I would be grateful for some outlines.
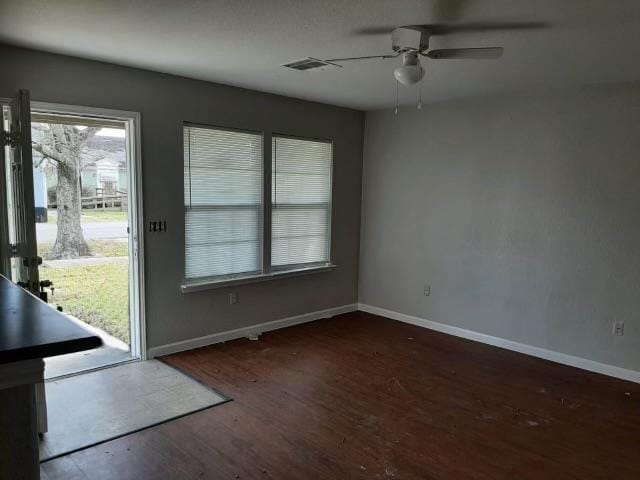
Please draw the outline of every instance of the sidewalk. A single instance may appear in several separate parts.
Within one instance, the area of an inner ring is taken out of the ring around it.
[[[109,264],[128,264],[129,258],[126,256],[120,256],[118,257],[88,257],[73,259],[51,260],[46,260],[42,263],[44,267],[53,268],[70,268],[86,266],[91,266]]]

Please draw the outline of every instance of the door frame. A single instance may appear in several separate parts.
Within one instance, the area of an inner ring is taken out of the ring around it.
[[[8,199],[8,192],[4,190],[0,190],[0,273],[10,279],[11,275],[11,253],[8,249],[10,236],[8,226],[9,222]],[[2,149],[0,156],[0,181],[3,186],[8,180],[6,168],[5,154],[6,146],[0,141],[0,149]],[[4,108],[9,105],[9,99],[0,98],[0,129],[5,130]]]
[[[144,231],[142,173],[141,128],[141,116],[138,112],[35,101],[31,101],[31,111],[65,115],[75,115],[89,118],[94,117],[111,119],[121,121],[125,124],[125,133],[128,162],[127,167],[130,197],[134,202],[128,201],[129,226],[132,230],[129,235],[129,245],[131,272],[131,278],[129,283],[130,295],[130,318],[131,338],[130,347],[132,357],[142,360],[147,360],[145,287],[144,274]],[[9,99],[0,98],[0,103],[8,105]]]
[[[2,166],[0,170],[7,188],[7,194],[10,188],[12,198],[11,202],[14,206],[13,219],[14,239],[17,250],[14,255],[9,251],[3,251],[8,245],[9,227],[10,220],[8,213],[9,195],[3,195],[0,212],[3,216],[0,240],[3,244],[2,251],[2,271],[7,277],[11,273],[15,273],[15,280],[36,296],[40,296],[39,271],[39,259],[37,255],[35,215],[33,186],[30,118],[24,118],[26,114],[30,116],[30,95],[28,90],[20,89],[15,96],[2,106],[3,114],[6,106],[9,114],[9,120],[6,132],[17,133],[18,139],[8,145],[2,141]],[[15,256],[18,261],[11,267],[11,256]],[[6,161],[12,158],[13,160],[8,170]],[[3,131],[6,120],[3,115]]]

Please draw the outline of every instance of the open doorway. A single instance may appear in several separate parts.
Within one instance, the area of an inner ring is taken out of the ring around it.
[[[45,359],[45,376],[48,380],[142,358],[144,354],[144,318],[141,299],[142,257],[139,250],[139,221],[140,217],[139,158],[137,144],[137,115],[133,113],[44,104],[33,102],[31,120],[34,198],[36,225],[37,252],[42,261],[40,268],[40,285],[50,303],[100,336],[103,341],[103,348]]]

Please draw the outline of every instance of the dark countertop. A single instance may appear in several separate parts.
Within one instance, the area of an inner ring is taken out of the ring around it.
[[[78,325],[63,314],[0,275],[0,364],[59,355],[96,348],[102,345],[101,339]]]

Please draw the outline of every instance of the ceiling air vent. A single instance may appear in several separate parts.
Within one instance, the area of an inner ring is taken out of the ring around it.
[[[333,63],[317,59],[310,57],[308,57],[303,59],[284,64],[281,66],[288,68],[300,71],[317,70],[325,70],[331,68],[341,67],[342,66]]]

